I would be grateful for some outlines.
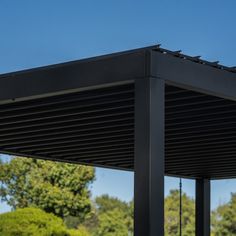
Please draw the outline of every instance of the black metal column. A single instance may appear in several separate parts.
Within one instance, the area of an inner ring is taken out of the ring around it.
[[[164,94],[165,88],[164,81],[156,78],[149,78],[145,79],[138,79],[135,83],[135,155],[134,200],[134,236],[164,236]]]
[[[200,179],[196,180],[196,236],[210,236],[210,180],[208,179]]]

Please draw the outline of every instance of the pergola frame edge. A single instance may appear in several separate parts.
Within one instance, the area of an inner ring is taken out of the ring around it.
[[[165,154],[164,148],[165,132],[165,84],[171,85],[190,90],[234,101],[236,101],[236,74],[222,68],[206,65],[202,61],[194,62],[182,57],[177,52],[176,56],[165,53],[154,46],[115,54],[35,69],[0,75],[0,105],[15,103],[15,102],[47,97],[75,92],[126,84],[134,83],[135,89],[135,109],[134,113],[135,119],[134,131],[135,135],[134,160],[135,186],[135,195],[134,199],[135,205],[135,236],[164,236],[164,176],[165,172],[164,168]],[[196,179],[196,206],[197,210],[196,219],[196,236],[210,236],[210,179],[198,178],[192,177]],[[32,156],[36,158],[42,158],[35,155]]]

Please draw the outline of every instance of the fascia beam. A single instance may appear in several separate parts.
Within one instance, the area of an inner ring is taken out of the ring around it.
[[[151,51],[150,68],[150,76],[162,79],[168,84],[203,93],[236,101],[236,73],[230,72],[225,70],[212,67],[211,66],[202,64],[171,55],[167,53],[163,53],[156,51]]]

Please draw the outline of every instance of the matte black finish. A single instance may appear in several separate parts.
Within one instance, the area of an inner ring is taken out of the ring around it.
[[[78,163],[130,170],[134,170],[134,104],[135,98],[134,83],[94,89],[54,96],[0,105],[0,151],[4,153]],[[236,177],[236,105],[233,101],[168,85],[165,85],[165,175],[182,176],[192,178],[204,178],[215,179]]]
[[[166,83],[188,89],[200,92],[211,95],[217,96],[228,99],[236,101],[236,69],[223,66],[219,64],[206,61],[200,59],[195,57],[191,57],[183,54],[173,52],[166,50],[161,49],[151,51],[151,65],[150,72],[151,76],[159,78],[165,79]]]
[[[72,62],[13,73],[0,75],[0,153],[60,161],[76,163],[135,171],[135,236],[164,236],[164,175],[176,176],[197,179],[196,186],[196,236],[210,236],[210,179],[229,178],[236,178],[236,67],[231,68],[221,65],[217,62],[210,62],[194,57],[163,49],[159,45],[140,49]]]
[[[0,75],[0,104],[42,97],[46,97],[59,94],[63,94],[88,89],[107,86],[115,84],[126,83],[136,78],[145,77],[149,66],[146,62],[147,60],[147,50],[154,47],[149,47],[139,50],[133,50],[125,52],[112,54],[113,55],[102,56],[65,63],[38,68]]]
[[[113,87],[90,90],[64,95],[52,96],[52,97],[1,105],[0,108],[0,145],[2,153],[7,153],[69,162],[84,163],[101,166],[127,169],[133,163],[134,149],[134,86],[132,83]]]
[[[208,179],[198,179],[196,182],[196,230],[196,236],[210,236],[210,218],[211,213],[210,206],[210,180]]]
[[[42,97],[46,97],[58,94],[62,94],[105,86],[122,83],[139,78],[155,77],[164,79],[167,83],[194,90],[234,100],[236,99],[236,69],[228,67],[212,62],[205,61],[198,58],[185,55],[178,52],[173,52],[154,45],[149,47],[118,53],[54,65],[0,75],[0,104]]]
[[[135,146],[134,191],[134,232],[135,236],[141,236],[145,235],[150,236],[164,236],[164,103],[165,95],[164,97],[165,88],[164,81],[153,78],[148,78],[144,80],[136,80],[135,85]]]

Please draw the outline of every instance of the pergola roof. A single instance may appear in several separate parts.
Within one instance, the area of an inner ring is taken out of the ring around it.
[[[155,46],[110,55],[18,72],[0,75],[0,153],[100,166],[120,169],[133,170],[134,166],[135,102],[135,81],[152,77],[165,80],[165,171],[166,175],[196,178],[208,178],[215,179],[236,177],[236,69],[205,61],[197,57],[193,57],[170,51]]]

